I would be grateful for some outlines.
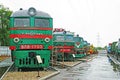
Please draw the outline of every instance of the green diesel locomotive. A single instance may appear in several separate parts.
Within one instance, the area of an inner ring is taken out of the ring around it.
[[[75,45],[74,44],[75,50],[75,54],[76,52],[75,57],[77,58],[81,58],[85,56],[84,41],[82,37],[78,37],[80,36],[78,35],[74,37]]]
[[[24,68],[38,68],[42,67],[43,68],[47,68],[49,66],[50,56],[52,49],[52,38],[53,38],[52,34],[53,24],[53,20],[51,16],[47,13],[37,10],[34,8],[32,7],[27,10],[23,10],[22,7],[20,10],[13,13],[10,18],[10,46],[12,59],[14,62],[16,67],[21,69]]]
[[[74,54],[73,56],[74,52],[74,39],[73,41],[74,33],[73,32],[65,31],[64,29],[60,28],[55,28],[54,32],[53,33],[53,40],[54,50],[57,49],[56,52],[57,50],[56,54],[57,52],[57,60],[62,61],[62,60],[67,61],[72,61],[74,58]]]

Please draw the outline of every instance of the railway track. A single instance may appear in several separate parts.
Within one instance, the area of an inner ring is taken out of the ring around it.
[[[11,66],[12,68],[14,63],[11,61],[11,58],[8,58],[0,62],[0,80],[2,80],[2,79],[7,72],[11,69]]]
[[[5,75],[6,75],[8,71],[13,70],[14,64],[13,62],[12,65],[4,67],[1,67],[5,69],[2,69],[2,73],[0,77],[0,80],[2,80]]]

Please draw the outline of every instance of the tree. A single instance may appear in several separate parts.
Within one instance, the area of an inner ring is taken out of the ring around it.
[[[10,8],[7,8],[2,5],[0,5],[0,42],[2,46],[10,45],[9,44],[9,18],[12,13],[13,12],[8,9]]]

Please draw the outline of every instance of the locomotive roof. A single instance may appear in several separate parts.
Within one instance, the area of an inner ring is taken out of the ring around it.
[[[24,17],[30,17],[29,13],[28,15],[28,10],[21,10],[17,11],[13,13],[12,13],[11,17],[17,17],[24,16],[22,17],[26,16]],[[37,10],[37,12],[35,16],[36,17],[47,17],[51,18],[51,16],[47,13],[40,11]]]
[[[70,32],[66,31],[66,35],[74,35],[74,32]],[[57,35],[61,34],[64,34],[63,30],[62,32],[53,32],[53,34],[59,34]]]

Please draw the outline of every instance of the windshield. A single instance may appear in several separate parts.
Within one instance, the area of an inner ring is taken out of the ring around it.
[[[56,36],[56,40],[59,41],[64,41],[64,36]]]
[[[66,40],[73,41],[73,36],[71,35],[66,35]]]
[[[49,19],[35,19],[35,27],[49,27]]]
[[[80,41],[83,42],[83,38],[81,38]]]
[[[74,37],[74,41],[77,42],[79,42],[79,38],[78,37]]]
[[[120,49],[120,42],[118,42],[117,45],[118,45],[118,49]]]
[[[30,26],[30,22],[28,18],[15,18],[14,21],[14,27],[25,27]]]

